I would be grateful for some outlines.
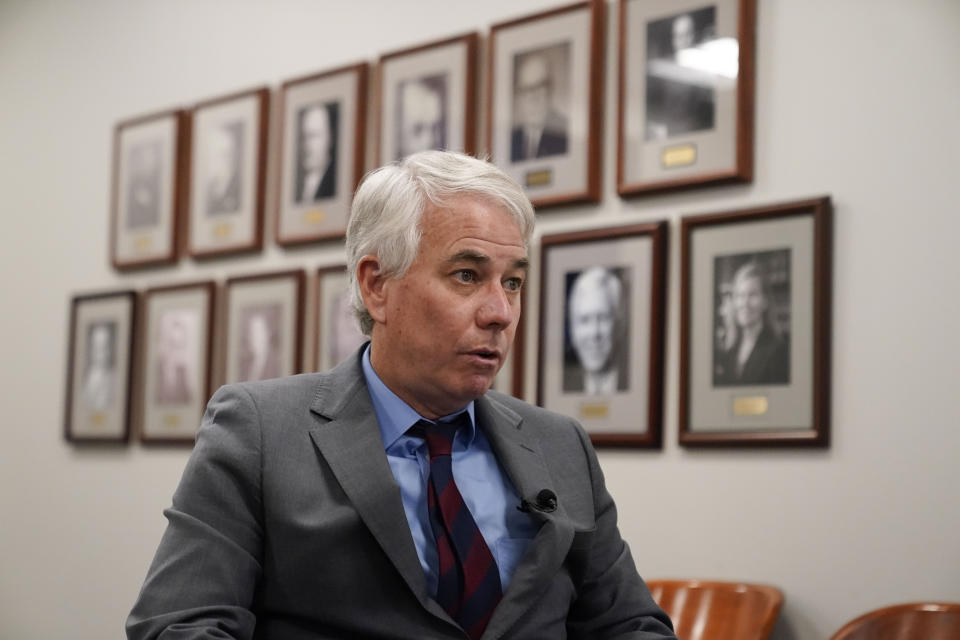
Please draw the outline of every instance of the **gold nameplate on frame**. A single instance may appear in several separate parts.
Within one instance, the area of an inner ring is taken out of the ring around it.
[[[661,161],[664,168],[673,168],[693,165],[696,161],[697,157],[697,150],[695,144],[686,144],[666,148],[662,152]]]
[[[735,416],[758,416],[766,414],[769,408],[769,403],[766,396],[745,396],[736,398],[733,400],[733,411]]]
[[[181,421],[180,416],[176,414],[165,414],[163,417],[163,422],[166,427],[170,428],[174,428],[180,425]]]
[[[304,223],[312,224],[316,224],[321,223],[326,219],[326,214],[321,210],[314,210],[306,212],[303,216]]]
[[[213,235],[217,237],[224,238],[230,235],[232,231],[232,225],[229,223],[221,223],[214,226],[213,229]]]
[[[93,426],[97,427],[101,427],[106,424],[107,418],[106,413],[101,411],[92,413],[90,417],[90,422]]]
[[[580,417],[586,419],[604,419],[609,417],[609,405],[602,403],[591,403],[589,404],[582,404],[580,408]]]
[[[526,186],[533,187],[549,185],[552,181],[552,169],[545,169],[540,171],[530,172],[525,175]]]
[[[151,247],[152,241],[151,236],[138,236],[134,242],[135,249],[139,251],[147,250]]]

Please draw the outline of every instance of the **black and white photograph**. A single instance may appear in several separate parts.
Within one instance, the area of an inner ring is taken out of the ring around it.
[[[401,159],[416,152],[434,149],[459,151],[475,154],[477,125],[476,111],[478,34],[470,33],[389,52],[380,57],[379,67],[380,75],[379,102],[377,106],[379,131],[378,154],[381,162]]]
[[[590,0],[492,25],[488,49],[490,80],[487,107],[487,144],[492,161],[522,185],[536,208],[582,202],[597,202],[600,198],[603,96],[604,0]]]
[[[293,245],[340,238],[345,234],[351,198],[363,172],[365,139],[367,77],[368,66],[364,63],[312,74],[284,82],[280,91],[281,137],[279,170],[276,174],[277,187],[275,191],[275,239],[279,245]]]
[[[156,226],[160,220],[161,172],[161,160],[162,140],[152,139],[131,144],[127,152],[126,160],[129,171],[124,187],[126,194],[126,208],[125,227],[129,232]]]
[[[570,98],[570,42],[562,42],[518,53],[514,56],[513,75],[513,113],[511,135],[511,161],[516,162],[566,154],[568,150]]]
[[[397,99],[395,103],[396,113],[395,117],[396,153],[394,159],[398,160],[417,152],[436,149],[441,150],[447,149],[446,137],[448,112],[448,73],[441,73],[415,78],[406,78],[399,81],[396,90]]]
[[[170,308],[159,311],[157,325],[156,348],[156,375],[152,393],[154,402],[158,405],[180,405],[192,402],[196,391],[197,370],[194,355],[197,351],[200,338],[200,314],[197,309],[188,308]]]
[[[752,179],[755,21],[756,0],[652,0],[623,0],[619,3],[620,21],[617,177],[619,195],[629,196],[722,183],[748,182]]]
[[[713,375],[713,386],[760,385],[790,384],[790,248],[777,250],[720,256],[715,256],[715,299]]]
[[[303,309],[305,273],[301,270],[288,271],[230,278],[225,287],[225,316],[223,320],[225,343],[223,369],[227,383],[270,379],[302,372]]]
[[[263,88],[202,102],[193,109],[190,160],[188,247],[190,255],[202,258],[258,249],[262,246],[266,169],[266,146],[268,131],[269,89]]]
[[[619,267],[592,266],[585,269],[568,272],[566,276],[566,291],[563,390],[567,392],[584,392],[588,394],[610,394],[629,389],[629,369],[630,289],[628,268]]]
[[[337,146],[339,127],[339,101],[317,102],[306,105],[297,110],[297,128],[296,171],[292,186],[294,201],[298,204],[315,202],[335,196],[337,169]]]
[[[139,430],[143,443],[189,445],[193,443],[198,422],[211,392],[213,339],[216,286],[213,280],[193,283],[169,285],[151,288],[144,293],[143,336],[143,357],[140,387]]]
[[[581,422],[595,444],[655,448],[661,445],[667,223],[657,222],[545,235],[541,241],[540,327],[538,351],[538,405],[570,416]]]
[[[65,438],[72,442],[125,442],[129,436],[131,373],[136,314],[136,294],[130,290],[98,294],[75,296],[71,303],[65,411]]]
[[[185,171],[185,138],[189,124],[186,112],[176,110],[120,122],[115,128],[111,226],[111,262],[116,269],[124,269],[175,262],[179,255],[178,235],[181,224]]]
[[[358,320],[351,305],[345,265],[320,268],[317,273],[316,286],[316,328],[314,332],[315,340],[315,369],[319,371],[329,370],[351,355],[365,342],[370,339],[360,329]]]
[[[281,370],[280,335],[282,323],[283,305],[279,302],[263,304],[254,304],[240,308],[240,325],[243,333],[241,341],[240,370],[241,381],[251,381],[278,378]]]
[[[708,45],[716,40],[716,7],[709,6],[649,22],[647,28],[646,103],[646,140],[661,140],[678,137],[693,132],[713,129],[715,121],[715,74],[698,63],[708,50]]]
[[[241,202],[242,176],[241,163],[244,153],[244,122],[238,119],[227,122],[211,128],[209,135],[205,137],[201,152],[205,166],[205,181],[203,187],[205,198],[205,213],[209,217],[239,214]]]
[[[828,401],[830,316],[831,206],[828,197],[745,210],[684,217],[681,223],[681,297],[680,444],[687,446],[791,446],[796,445],[825,446],[828,442]]]

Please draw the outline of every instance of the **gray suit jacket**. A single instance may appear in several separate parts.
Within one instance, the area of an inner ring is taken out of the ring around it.
[[[361,638],[401,639],[466,638],[462,630],[429,595],[397,487],[388,465],[375,414],[362,373],[359,353],[330,372],[222,387],[209,402],[194,450],[166,516],[170,521],[126,627],[129,638],[268,638],[278,640]],[[632,638],[646,640],[674,638],[668,618],[653,602],[617,529],[615,508],[587,436],[575,422],[492,391],[475,402],[477,423],[486,433],[500,463],[520,495],[534,503],[542,488],[554,491],[559,501],[555,512],[531,511],[542,523],[486,629],[483,639]]]

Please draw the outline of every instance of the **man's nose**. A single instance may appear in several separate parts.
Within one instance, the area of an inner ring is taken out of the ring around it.
[[[478,323],[482,327],[496,326],[506,327],[514,320],[514,310],[508,293],[500,282],[493,282],[485,288],[482,301],[478,310]]]

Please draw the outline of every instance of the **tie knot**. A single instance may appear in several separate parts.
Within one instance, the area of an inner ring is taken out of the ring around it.
[[[421,420],[411,428],[411,434],[421,437],[426,441],[431,459],[438,456],[451,455],[454,437],[459,428],[469,423],[469,417],[467,413],[463,412],[449,422],[429,422],[425,420]]]

